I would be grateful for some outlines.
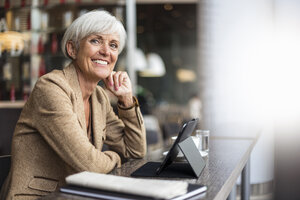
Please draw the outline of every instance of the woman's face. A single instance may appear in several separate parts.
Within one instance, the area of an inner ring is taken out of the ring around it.
[[[107,78],[111,73],[117,61],[118,56],[119,42],[119,36],[116,34],[93,34],[81,40],[79,48],[76,55],[75,61],[83,74],[87,78],[92,81],[98,81]]]

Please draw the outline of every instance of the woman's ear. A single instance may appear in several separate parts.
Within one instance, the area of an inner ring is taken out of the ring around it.
[[[75,58],[76,60],[76,49],[75,45],[72,41],[68,41],[66,45],[66,51],[69,57],[74,60]]]

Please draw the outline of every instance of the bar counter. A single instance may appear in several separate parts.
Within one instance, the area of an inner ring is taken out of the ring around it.
[[[241,199],[249,199],[250,182],[249,181],[249,168],[250,166],[248,161],[250,157],[251,152],[257,141],[258,137],[257,135],[254,137],[227,137],[225,136],[211,137],[209,147],[209,156],[205,157],[206,165],[202,173],[198,179],[171,179],[174,180],[183,180],[189,183],[199,183],[207,186],[207,190],[206,193],[196,196],[191,199],[212,200],[222,200],[227,198],[235,184],[240,174],[242,174],[242,197]],[[115,169],[110,173],[114,175],[130,177],[131,173],[144,164],[149,161],[158,161],[163,159],[161,150],[157,150],[159,151],[153,152],[143,159],[131,160],[123,164],[121,168]],[[88,200],[94,198],[87,198],[79,196],[65,194],[57,192],[47,196],[41,199],[71,199],[75,200],[79,199]]]

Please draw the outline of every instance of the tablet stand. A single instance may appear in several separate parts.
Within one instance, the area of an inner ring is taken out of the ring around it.
[[[188,137],[188,138],[178,144],[179,147],[192,169],[196,177],[199,177],[202,171],[205,166],[205,162],[200,153],[198,149],[195,145],[192,138],[190,137]]]
[[[185,157],[187,161],[188,162],[173,162],[169,165],[159,174],[156,173],[156,170],[161,166],[161,162],[148,162],[139,168],[131,174],[131,176],[136,177],[150,177],[173,178],[192,178],[199,177],[205,166],[205,162],[196,146],[195,145],[192,138],[188,136],[188,138],[177,144],[179,149],[181,150]]]

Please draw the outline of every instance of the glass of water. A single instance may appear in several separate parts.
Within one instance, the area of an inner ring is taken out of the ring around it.
[[[196,135],[199,139],[199,144],[198,146],[199,150],[207,153],[209,152],[209,139],[210,131],[208,130],[196,130]]]

